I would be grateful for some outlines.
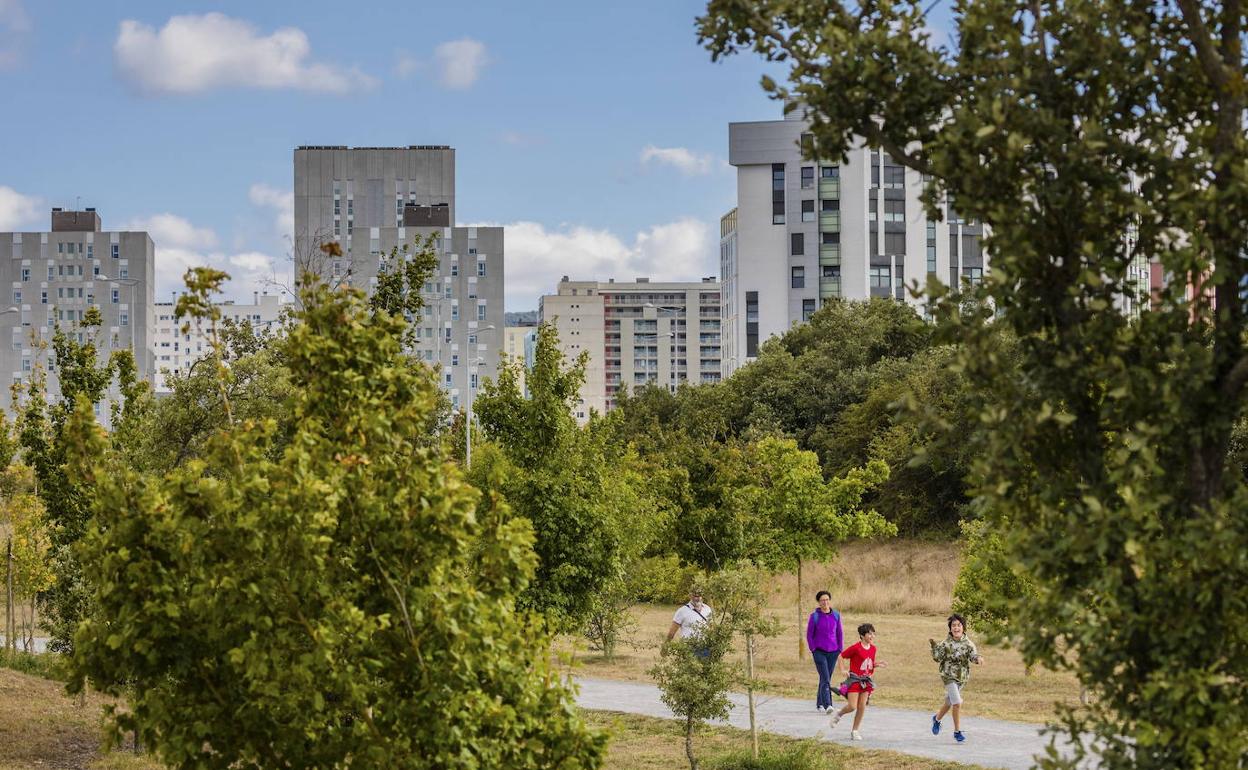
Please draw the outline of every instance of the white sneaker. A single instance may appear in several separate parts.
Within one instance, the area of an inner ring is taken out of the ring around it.
[[[841,715],[839,711],[835,711],[832,715],[829,722],[829,728],[835,728],[841,719]]]
[[[826,713],[828,709],[826,707],[822,706],[817,706],[817,712],[823,714],[821,713]]]
[[[856,741],[863,740],[862,734],[858,730],[853,730],[850,734],[850,739]]]

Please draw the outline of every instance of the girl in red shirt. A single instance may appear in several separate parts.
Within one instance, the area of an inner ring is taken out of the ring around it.
[[[848,661],[849,676],[841,686],[841,691],[847,698],[847,704],[831,717],[830,726],[835,727],[843,716],[849,713],[855,713],[851,734],[851,740],[863,740],[859,731],[874,685],[872,677],[876,668],[886,665],[884,661],[876,659],[878,648],[874,645],[875,631],[873,624],[865,623],[857,628],[861,640],[843,651],[841,655],[842,661]]]

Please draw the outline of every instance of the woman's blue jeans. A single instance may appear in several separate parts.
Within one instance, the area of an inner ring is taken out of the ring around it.
[[[812,651],[812,657],[818,672],[819,680],[817,695],[817,707],[832,707],[832,696],[831,679],[836,669],[837,660],[839,655],[839,651],[825,651],[817,649]]]

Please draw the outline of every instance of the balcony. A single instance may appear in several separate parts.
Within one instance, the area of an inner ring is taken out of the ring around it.
[[[838,278],[821,278],[819,286],[819,295],[821,299],[836,298],[841,296],[841,280]]]
[[[840,199],[840,178],[821,178],[819,182],[819,197],[822,199]]]
[[[820,213],[819,223],[821,232],[840,232],[840,211],[826,211]]]
[[[840,244],[821,244],[819,254],[819,265],[840,266]]]

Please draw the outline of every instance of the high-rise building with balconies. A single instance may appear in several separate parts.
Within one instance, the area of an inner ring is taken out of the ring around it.
[[[941,220],[930,219],[921,201],[925,181],[920,174],[897,163],[887,153],[856,144],[845,159],[808,160],[812,142],[803,111],[793,109],[784,120],[734,123],[729,125],[729,163],[737,169],[737,207],[721,219],[721,273],[724,286],[724,370],[725,376],[756,357],[761,343],[806,320],[830,298],[861,299],[884,297],[919,304],[905,288],[915,282],[923,286],[930,275],[952,285],[980,281],[989,261],[981,246],[983,225],[960,217],[953,201],[943,201]]]
[[[603,414],[614,406],[620,392],[653,385],[674,391],[679,385],[718,382],[721,377],[721,285],[712,277],[696,282],[652,282],[647,278],[638,278],[633,282],[570,281],[566,275],[560,282],[556,293],[541,297],[540,313],[542,322],[554,324],[564,352],[570,359],[587,353],[586,378],[574,411],[578,421],[585,422],[592,410]]]

